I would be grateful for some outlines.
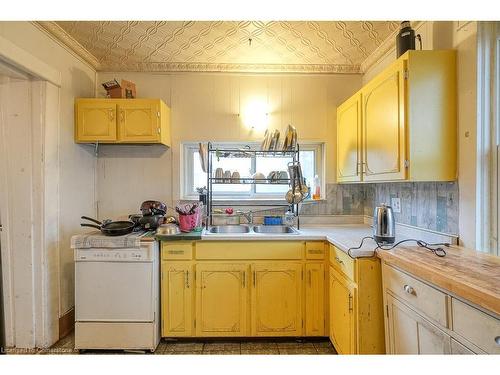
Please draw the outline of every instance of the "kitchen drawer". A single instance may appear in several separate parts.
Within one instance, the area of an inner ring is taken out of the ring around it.
[[[301,241],[199,241],[196,246],[196,259],[201,260],[288,260],[298,260],[303,258],[304,249],[305,243]]]
[[[330,263],[334,268],[353,281],[355,281],[355,263],[354,259],[349,256],[348,254],[332,245],[330,245],[330,256],[329,254]]]
[[[322,241],[316,241],[314,242],[306,242],[306,259],[324,259],[325,253],[325,249],[326,247],[324,242]]]
[[[452,298],[452,330],[459,335],[463,337],[486,352],[492,354],[500,354],[500,320],[454,298]]]
[[[464,355],[471,355],[476,354],[471,350],[469,349],[459,342],[452,338],[451,339],[451,354]]]
[[[177,242],[162,242],[162,260],[189,260],[193,259],[193,254],[194,242],[185,242],[179,241]]]
[[[390,292],[420,311],[428,318],[433,320],[438,323],[443,327],[449,328],[447,316],[447,295],[440,291],[420,281],[405,273],[385,264],[383,266],[383,278],[384,288],[390,291]]]

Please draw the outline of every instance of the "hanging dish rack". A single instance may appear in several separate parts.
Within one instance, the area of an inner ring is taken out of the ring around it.
[[[282,185],[289,185],[294,192],[297,185],[297,180],[288,174],[288,178],[263,178],[241,177],[237,178],[229,177],[215,177],[213,173],[214,157],[219,158],[236,158],[248,157],[253,158],[257,157],[282,158],[289,158],[294,164],[299,162],[299,146],[296,142],[294,149],[282,150],[253,150],[249,148],[222,148],[218,147],[214,148],[212,144],[208,142],[206,154],[207,164],[207,208],[206,215],[207,215],[206,226],[207,230],[212,224],[213,206],[213,185],[218,184],[259,184]],[[251,202],[250,206],[267,207],[289,207],[296,218],[297,229],[300,229],[299,210],[298,203],[289,204],[284,198],[282,203]],[[222,207],[227,207],[235,205],[222,203],[216,205]],[[245,204],[239,204],[239,206],[245,206]]]

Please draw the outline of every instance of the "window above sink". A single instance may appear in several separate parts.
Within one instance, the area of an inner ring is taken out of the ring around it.
[[[285,184],[266,184],[214,184],[214,201],[229,200],[243,200],[247,201],[258,200],[276,200],[283,201],[289,186]],[[257,156],[237,158],[238,157],[214,159],[213,171],[220,167],[225,171],[239,172],[240,177],[249,177],[258,172],[262,173],[266,178],[271,171],[287,171],[287,163],[293,159],[285,157],[274,158],[256,155]],[[198,142],[182,143],[181,172],[182,191],[181,191],[182,199],[198,199],[197,187],[203,187],[207,185],[207,176],[201,168]],[[299,159],[301,163],[303,173],[308,185],[312,186],[314,175],[318,175],[324,184],[324,143],[318,142],[300,142],[300,148]],[[235,143],[219,142],[221,143],[212,143],[212,147],[229,148],[243,148],[248,146],[252,149],[257,150],[261,147],[259,142]]]

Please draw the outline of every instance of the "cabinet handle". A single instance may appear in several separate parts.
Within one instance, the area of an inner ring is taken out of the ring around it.
[[[253,271],[253,285],[255,289],[256,286],[256,271]]]
[[[121,122],[124,122],[124,110],[121,110],[120,113]]]
[[[349,297],[349,311],[351,312],[353,310],[352,301],[352,295],[350,292]]]
[[[311,270],[308,270],[308,276],[309,282],[309,286],[312,286],[312,277]]]
[[[335,258],[335,260],[340,264],[342,264],[345,263],[341,260],[340,259],[337,255]]]
[[[408,285],[404,285],[404,291],[409,294],[412,295],[416,295],[414,288]]]
[[[189,271],[187,271],[186,270],[185,275],[186,288],[187,288],[191,287],[189,285]]]
[[[109,109],[109,116],[110,120],[114,120],[114,111],[113,109]]]
[[[500,346],[500,336],[496,336],[495,339],[496,344],[499,346]]]
[[[242,283],[242,287],[245,288],[246,280],[246,271],[243,272]]]

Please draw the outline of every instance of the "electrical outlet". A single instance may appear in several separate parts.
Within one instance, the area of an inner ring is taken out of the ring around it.
[[[397,198],[391,198],[391,206],[393,210],[394,213],[400,213],[401,211],[401,203],[400,198],[396,197]]]

